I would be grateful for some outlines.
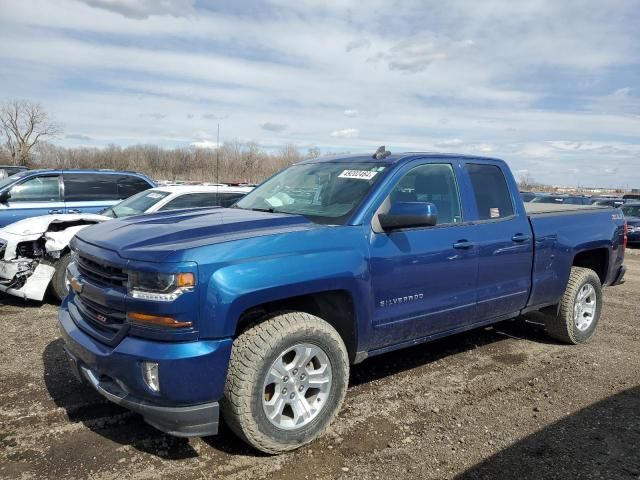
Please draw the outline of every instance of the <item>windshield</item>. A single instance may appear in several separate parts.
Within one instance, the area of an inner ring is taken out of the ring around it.
[[[19,179],[29,174],[31,172],[25,171],[24,172],[20,172],[6,178],[2,179],[0,179],[0,191],[4,189],[6,187],[13,184],[14,183]]]
[[[640,217],[640,205],[627,205],[629,206],[624,206],[621,208],[623,212],[623,214],[627,217]]]
[[[108,208],[101,212],[102,215],[114,218],[120,218],[135,215],[143,214],[150,208],[164,198],[169,195],[169,192],[158,191],[154,190],[146,190],[134,195],[114,206]]]
[[[294,165],[273,177],[251,192],[236,204],[235,208],[302,215],[317,223],[343,224],[360,204],[373,185],[381,176],[386,167],[371,163],[370,164],[341,163],[317,163]]]

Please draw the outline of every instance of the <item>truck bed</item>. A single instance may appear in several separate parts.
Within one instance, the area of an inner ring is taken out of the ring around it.
[[[527,215],[531,216],[535,215],[548,214],[575,213],[600,211],[610,209],[613,207],[603,206],[585,205],[563,204],[537,203],[533,203],[529,202],[524,204]]]

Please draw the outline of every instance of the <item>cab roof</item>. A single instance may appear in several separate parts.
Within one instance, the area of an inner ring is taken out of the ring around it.
[[[401,152],[403,153],[391,154],[383,158],[374,158],[372,154],[341,154],[324,156],[313,159],[309,159],[301,162],[299,164],[319,163],[376,163],[386,165],[396,164],[419,158],[448,159],[453,159],[457,158],[469,160],[486,161],[502,161],[496,158],[452,153],[422,152]]]

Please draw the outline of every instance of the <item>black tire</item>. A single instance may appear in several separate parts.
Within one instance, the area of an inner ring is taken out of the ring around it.
[[[276,454],[295,449],[315,439],[324,432],[338,413],[346,393],[349,375],[348,355],[344,343],[336,330],[325,321],[308,313],[296,312],[280,312],[241,334],[233,343],[222,405],[223,418],[234,433],[258,450],[270,454]],[[326,400],[314,418],[306,425],[292,429],[280,429],[269,420],[263,406],[265,394],[264,382],[274,361],[290,348],[301,344],[310,344],[322,350],[330,364],[332,376]]]
[[[558,306],[556,315],[550,315],[545,318],[545,326],[550,336],[565,343],[574,344],[578,344],[586,342],[592,338],[597,328],[600,318],[602,306],[602,288],[600,280],[597,274],[591,269],[579,267],[572,267],[568,283],[564,294]],[[596,303],[595,310],[592,320],[588,327],[582,330],[578,328],[575,318],[575,314],[574,308],[578,300],[578,295],[586,285],[591,285],[595,293]]]
[[[51,281],[51,290],[55,297],[61,302],[68,295],[68,287],[66,277],[66,273],[67,267],[71,261],[71,257],[70,252],[61,256],[54,265],[55,271]]]

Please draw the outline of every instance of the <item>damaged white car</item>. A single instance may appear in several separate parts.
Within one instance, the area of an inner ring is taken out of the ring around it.
[[[61,300],[67,295],[66,268],[70,261],[69,243],[76,233],[87,226],[111,219],[169,210],[218,206],[227,207],[251,191],[252,187],[240,187],[219,184],[207,186],[200,185],[156,187],[139,193],[97,214],[59,214],[28,218],[6,226],[0,230],[0,291],[27,299],[42,301],[50,286],[54,296]]]
[[[27,299],[42,301],[50,283],[53,293],[60,299],[66,297],[67,291],[65,275],[66,267],[70,260],[68,246],[71,239],[81,228],[109,219],[109,217],[93,214],[60,214],[28,218],[11,224],[0,230],[0,291]]]

